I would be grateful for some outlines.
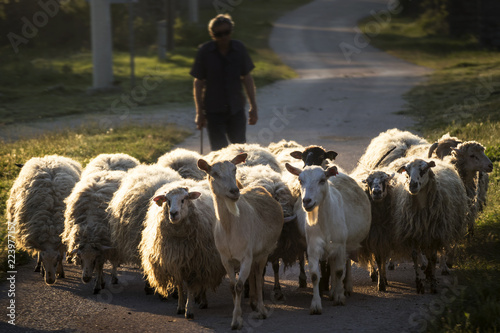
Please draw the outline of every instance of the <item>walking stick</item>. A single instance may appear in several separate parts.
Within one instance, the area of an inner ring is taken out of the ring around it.
[[[203,126],[200,130],[200,155],[203,155]]]

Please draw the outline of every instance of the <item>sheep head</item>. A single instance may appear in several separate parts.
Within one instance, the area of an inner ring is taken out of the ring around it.
[[[285,165],[288,171],[298,177],[301,188],[302,206],[308,212],[312,211],[323,199],[329,190],[328,178],[337,175],[338,171],[336,166],[332,166],[326,170],[319,166],[307,166],[302,170],[287,163]]]
[[[162,207],[165,202],[165,215],[169,217],[170,223],[175,224],[183,220],[188,217],[189,211],[189,201],[197,199],[201,196],[201,192],[189,192],[189,189],[181,187],[172,190],[162,195],[159,195],[153,198],[154,202],[159,206]]]
[[[83,244],[78,247],[71,252],[71,255],[76,255],[77,260],[80,264],[82,268],[82,282],[87,283],[91,281],[94,269],[97,263],[105,261],[108,253],[114,249],[108,246],[105,246],[101,244],[87,243],[88,244]]]
[[[463,143],[459,139],[452,137],[449,136],[449,134],[445,134],[438,142],[436,142],[429,147],[428,158],[431,158],[435,150],[435,152],[436,156],[440,159],[442,159],[446,156],[451,155],[453,148],[457,147],[460,143]]]
[[[305,166],[317,165],[325,167],[328,159],[333,161],[338,154],[333,151],[327,151],[319,146],[308,146],[303,152],[297,151],[290,153],[291,156],[297,159],[301,159],[304,163],[304,167]]]
[[[405,165],[400,167],[397,172],[400,173],[406,173],[407,178],[408,190],[411,195],[416,195],[426,186],[429,181],[434,175],[431,169],[433,167],[436,165],[434,161],[427,162],[420,159],[416,159],[411,162]]]
[[[480,144],[476,142],[472,141],[461,143],[457,148],[453,148],[452,156],[456,159],[456,163],[463,166],[464,171],[475,172],[484,172],[488,173],[493,171],[493,165],[490,159],[485,155],[485,151],[484,147]]]
[[[45,271],[45,282],[47,285],[51,285],[55,283],[56,279],[56,274],[58,266],[62,259],[62,254],[59,249],[55,249],[51,247],[48,247],[44,250],[40,251],[40,255],[42,263],[43,268]]]
[[[393,178],[394,174],[390,175],[382,171],[372,171],[366,179],[362,180],[362,183],[366,184],[368,189],[368,193],[374,202],[379,202],[383,200],[387,195],[390,182]]]

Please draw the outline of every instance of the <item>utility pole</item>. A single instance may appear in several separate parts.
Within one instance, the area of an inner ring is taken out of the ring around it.
[[[175,0],[166,0],[165,6],[166,11],[167,31],[167,51],[172,51],[174,48],[174,35],[175,13]]]
[[[93,84],[92,89],[97,90],[108,89],[113,87],[113,80],[112,45],[110,2],[107,0],[90,0],[91,32],[92,62],[93,60]]]
[[[194,23],[198,23],[199,18],[198,5],[198,0],[189,0],[189,20]]]

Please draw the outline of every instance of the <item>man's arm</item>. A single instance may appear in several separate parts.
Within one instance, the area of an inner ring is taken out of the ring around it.
[[[249,72],[247,75],[243,76],[243,79],[242,79],[244,87],[250,107],[248,123],[251,125],[255,125],[257,123],[258,117],[258,112],[256,100],[256,94],[254,82],[253,78]]]
[[[203,94],[205,86],[205,81],[195,78],[193,84],[194,88],[193,92],[196,109],[196,113],[195,122],[199,131],[206,126],[206,122],[205,113],[203,102]]]

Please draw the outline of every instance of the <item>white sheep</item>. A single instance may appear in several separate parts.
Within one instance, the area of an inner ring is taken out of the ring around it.
[[[150,200],[153,196],[158,188],[169,182],[177,181],[182,179],[180,175],[172,169],[161,167],[157,165],[140,165],[135,168],[129,170],[123,179],[119,188],[115,193],[108,206],[107,211],[110,216],[109,221],[112,243],[113,241],[114,255],[110,260],[113,266],[111,275],[113,284],[118,283],[116,272],[118,265],[128,263],[140,266],[141,262],[138,249],[141,238],[141,233],[144,226],[144,222]],[[148,292],[148,286],[146,286],[146,292]]]
[[[275,248],[283,226],[283,213],[280,206],[263,187],[247,187],[240,192],[236,180],[236,165],[245,161],[247,154],[242,152],[231,161],[218,162],[212,165],[201,158],[198,162],[198,167],[207,173],[214,203],[217,220],[214,229],[215,244],[220,254],[222,262],[229,277],[234,304],[233,316],[231,325],[232,329],[241,329],[243,322],[241,306],[241,297],[245,282],[249,277],[250,291],[250,303],[253,309],[258,312],[258,317],[262,319],[268,317],[268,312],[263,303],[263,273],[269,256]],[[234,274],[239,267],[238,280]]]
[[[273,170],[270,166],[266,165],[247,166],[239,164],[237,168],[236,178],[239,180],[243,187],[249,187],[260,186],[264,187],[281,206],[284,214],[284,225],[275,251],[270,255],[269,260],[272,264],[275,278],[274,287],[274,297],[278,300],[282,299],[283,297],[279,280],[279,259],[281,258],[285,269],[295,264],[298,258],[301,266],[301,274],[299,277],[299,285],[305,288],[307,284],[304,269],[304,255],[306,248],[305,237],[298,224],[294,211],[295,199],[292,195],[287,185],[283,182],[281,174]]]
[[[190,319],[194,318],[193,310],[195,297],[200,297],[201,301],[200,308],[207,308],[206,290],[215,290],[220,284],[226,273],[215,245],[213,230],[216,218],[211,193],[207,182],[200,183],[190,180],[183,180],[163,185],[156,193],[150,203],[145,222],[145,226],[139,248],[141,256],[142,266],[150,285],[160,294],[166,297],[177,287],[178,293],[178,301],[177,314],[185,314],[186,318]],[[185,302],[183,290],[187,285],[187,299]]]
[[[64,217],[65,205],[64,201],[80,178],[81,168],[79,163],[69,158],[56,155],[31,158],[22,168],[11,189],[6,209],[8,221],[14,223],[16,232],[16,245],[18,249],[27,251],[31,254],[38,254],[38,262],[35,271],[41,271],[45,276],[45,282],[50,285],[56,282],[56,270],[59,278],[64,278],[64,272],[62,262],[64,250],[60,235],[64,228]]]
[[[395,237],[400,242],[401,246],[411,253],[415,268],[417,293],[423,293],[425,289],[422,280],[419,275],[418,255],[421,250],[429,261],[425,272],[427,278],[430,282],[430,289],[433,293],[437,292],[437,281],[435,277],[435,267],[437,259],[437,251],[448,247],[463,236],[466,223],[466,217],[469,212],[468,201],[463,183],[455,169],[448,164],[438,161],[425,161],[421,159],[408,159],[407,161],[401,160],[402,165],[397,171],[406,174],[406,181],[399,181],[394,189],[393,209],[395,226]]]
[[[402,131],[395,128],[379,134],[377,137],[373,138],[358,162],[358,167],[360,167],[368,170],[372,170],[378,167],[385,167],[397,159],[407,156],[413,156],[423,154],[427,154],[430,144],[424,139],[407,131]],[[410,148],[417,145],[420,150],[409,152]],[[357,173],[356,170],[352,173]]]
[[[197,161],[202,157],[199,153],[182,148],[178,148],[165,154],[158,158],[157,164],[164,167],[169,167],[176,171],[184,178],[192,179],[197,180],[203,180],[207,175],[197,167]]]
[[[334,273],[331,277],[332,288],[329,295],[336,304],[345,304],[344,283],[347,294],[352,292],[352,279],[350,269],[350,261],[347,257],[348,253],[358,250],[361,242],[368,234],[370,227],[371,220],[370,203],[364,192],[357,182],[349,176],[339,172],[335,165],[325,170],[319,166],[306,166],[303,170],[286,164],[287,170],[299,178],[301,190],[302,205],[307,215],[306,233],[309,268],[313,285],[313,298],[310,309],[310,314],[321,314],[322,308],[319,287],[319,279],[321,275],[319,267],[319,260],[323,258],[327,259],[330,266]]]
[[[65,224],[64,231],[61,235],[62,241],[65,245],[69,254],[78,258],[82,268],[82,282],[87,283],[91,281],[94,270],[96,271],[96,279],[94,289],[96,295],[105,285],[103,270],[103,265],[112,252],[112,244],[109,227],[108,217],[106,210],[108,204],[117,190],[126,172],[105,170],[94,172],[83,178],[75,185],[72,192],[66,199]]]
[[[260,165],[269,165],[274,171],[282,173],[281,167],[276,158],[268,149],[261,146],[257,144],[232,144],[217,151],[213,151],[205,156],[204,158],[208,163],[212,164],[218,162],[226,161],[239,154],[244,152],[247,153],[248,157],[245,163],[249,166]]]
[[[101,154],[92,159],[86,166],[82,173],[81,178],[84,178],[94,172],[105,171],[107,170],[112,171],[127,171],[135,167],[141,163],[135,158],[129,155],[121,153],[117,153],[115,154]]]

